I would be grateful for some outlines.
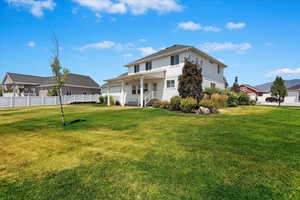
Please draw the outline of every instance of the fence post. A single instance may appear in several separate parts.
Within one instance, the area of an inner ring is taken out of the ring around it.
[[[76,102],[76,95],[74,95],[74,102]]]
[[[15,107],[15,97],[13,96],[11,96],[11,107]]]
[[[45,106],[45,96],[42,96],[42,105]]]
[[[57,105],[57,96],[55,96],[55,105]]]
[[[29,108],[30,104],[30,96],[28,94],[27,99],[27,105]]]

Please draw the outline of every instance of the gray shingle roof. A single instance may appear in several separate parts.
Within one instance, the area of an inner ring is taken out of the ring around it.
[[[22,83],[27,83],[36,84],[38,85],[44,82],[49,78],[45,77],[37,76],[21,74],[13,73],[7,73],[7,75],[11,78],[13,82]]]
[[[166,48],[150,55],[137,60],[128,64],[129,65],[133,65],[138,63],[144,60],[149,60],[157,56],[159,56],[165,54],[166,54],[179,50],[191,47],[192,46],[182,45],[173,45],[173,46]]]
[[[93,79],[88,76],[83,75],[75,74],[70,73],[65,83],[67,85],[85,86],[88,87],[99,87],[99,86]],[[45,82],[42,83],[41,86],[49,85],[53,85],[56,84],[56,83],[53,77],[48,77]]]
[[[298,85],[295,85],[291,87],[287,88],[290,90],[300,90],[300,84],[296,84]]]
[[[44,77],[36,76],[21,74],[11,73],[7,73],[11,78],[13,82],[19,83],[23,83],[34,84],[42,86],[51,85],[55,85],[56,83],[53,77]],[[88,76],[70,73],[67,79],[65,84],[68,85],[72,85],[84,87],[99,87],[99,86],[93,79]]]

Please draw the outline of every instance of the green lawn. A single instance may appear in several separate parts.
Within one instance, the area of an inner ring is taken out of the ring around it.
[[[0,109],[0,199],[47,199],[51,200],[64,199],[136,199],[140,200],[149,199],[193,199],[197,200],[224,199],[250,200],[257,199],[300,199],[300,108],[254,107],[245,107],[225,109],[218,115],[201,116],[174,113],[163,110],[114,107],[110,108],[97,105],[74,105],[66,107],[66,120],[84,119],[88,121],[72,124],[66,127],[60,127],[59,107],[39,107],[8,109]]]

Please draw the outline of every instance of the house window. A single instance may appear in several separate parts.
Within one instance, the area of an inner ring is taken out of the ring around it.
[[[175,80],[167,80],[167,88],[174,88],[175,86]]]
[[[171,65],[178,65],[179,63],[179,55],[173,55],[175,56],[171,56]]]
[[[71,91],[67,91],[67,95],[72,95]]]
[[[132,93],[133,95],[136,94],[137,90],[136,92],[136,85],[132,85]]]
[[[216,84],[215,83],[211,83],[210,86],[212,88],[216,88]]]
[[[151,70],[152,70],[152,62],[146,62],[146,71]]]
[[[218,65],[218,74],[220,74],[220,65]]]
[[[140,71],[140,66],[138,65],[134,65],[134,73],[136,73]]]
[[[146,82],[144,85],[144,93],[148,92],[148,84]]]

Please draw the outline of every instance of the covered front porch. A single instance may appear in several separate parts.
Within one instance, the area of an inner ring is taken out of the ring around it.
[[[154,99],[161,100],[163,97],[163,91],[165,79],[165,71],[159,71],[150,73],[149,72],[134,74],[121,77],[114,79],[107,80],[107,88],[106,93],[108,106],[110,106],[110,86],[117,82],[115,81],[120,82],[120,96],[119,100],[122,106],[126,105],[144,107],[150,104]]]

